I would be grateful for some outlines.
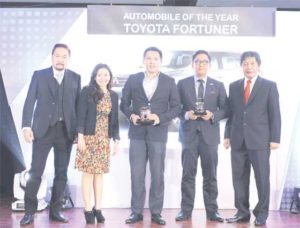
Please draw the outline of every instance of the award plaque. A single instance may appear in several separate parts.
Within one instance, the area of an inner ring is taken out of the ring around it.
[[[151,114],[151,111],[149,106],[143,106],[145,107],[141,107],[140,110],[140,118],[137,122],[138,124],[145,125],[152,125],[154,124],[154,120],[152,120],[148,119],[148,115]]]
[[[197,99],[196,103],[195,101],[195,106],[194,111],[195,115],[199,116],[199,117],[203,115],[206,115],[206,112],[204,108],[204,99],[200,98],[201,99]]]

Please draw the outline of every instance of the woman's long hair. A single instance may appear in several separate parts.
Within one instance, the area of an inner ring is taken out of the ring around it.
[[[94,67],[94,68],[92,72],[91,77],[89,84],[89,86],[91,89],[91,91],[88,97],[88,100],[91,102],[97,102],[103,98],[104,94],[104,93],[100,87],[96,82],[96,79],[95,81],[98,71],[98,70],[103,68],[108,70],[110,77],[109,84],[108,82],[107,87],[108,91],[110,91],[112,86],[112,80],[113,76],[111,71],[108,65],[100,63]]]

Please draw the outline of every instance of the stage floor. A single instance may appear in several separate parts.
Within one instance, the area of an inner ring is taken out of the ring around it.
[[[86,225],[82,208],[75,208],[64,211],[64,213],[69,219],[69,223],[65,224],[49,221],[48,216],[48,210],[36,213],[34,223],[25,227],[50,228],[67,228],[96,227],[119,228],[133,227],[136,228],[152,227],[189,228],[201,228],[205,227],[210,228],[241,228],[254,227],[254,216],[252,216],[250,223],[236,224],[232,224],[212,222],[206,220],[205,210],[198,209],[194,210],[192,218],[190,221],[182,222],[175,222],[175,217],[179,211],[179,209],[163,209],[162,215],[166,221],[166,226],[161,226],[153,224],[151,222],[150,214],[148,209],[145,209],[144,214],[144,221],[133,225],[126,225],[124,222],[127,217],[130,213],[130,209],[121,209],[117,208],[111,209],[104,209],[102,210],[106,220],[104,224]],[[300,228],[300,214],[292,214],[288,212],[276,211],[270,211],[270,212],[266,227],[273,228],[281,227],[294,228]],[[0,200],[0,228],[11,228],[20,227],[19,223],[25,212],[12,212],[10,208],[10,200]],[[226,218],[234,215],[235,211],[233,210],[220,210],[220,215]]]

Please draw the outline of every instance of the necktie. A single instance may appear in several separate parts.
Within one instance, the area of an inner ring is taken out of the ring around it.
[[[247,80],[247,84],[244,91],[244,103],[247,104],[249,98],[250,92],[251,80]]]
[[[196,98],[201,99],[203,99],[204,95],[203,97],[204,93],[204,87],[203,83],[204,85],[204,80],[200,79],[196,81],[200,82],[199,83],[198,88],[198,97]]]
[[[56,79],[60,85],[62,81],[63,79],[63,75],[64,77],[63,72],[57,72],[56,75]]]

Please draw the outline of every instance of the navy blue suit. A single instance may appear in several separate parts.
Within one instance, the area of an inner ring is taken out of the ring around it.
[[[179,138],[182,144],[182,164],[183,170],[182,175],[181,190],[182,194],[181,209],[183,213],[190,216],[194,207],[195,191],[195,179],[197,171],[198,161],[200,155],[203,179],[203,195],[207,216],[210,217],[218,211],[217,198],[218,192],[217,183],[218,145],[220,142],[220,132],[219,121],[227,117],[227,97],[224,84],[207,76],[204,98],[204,109],[213,113],[214,117],[208,121],[200,120],[185,120],[185,114],[186,112],[194,109],[196,100],[195,80],[193,75],[179,81],[177,85],[182,105],[182,109],[180,117],[180,123]]]
[[[227,122],[225,132],[225,138],[230,138],[231,148],[231,154],[233,181],[235,196],[235,205],[238,210],[238,214],[243,217],[250,216],[249,205],[249,190],[250,168],[252,166],[254,171],[259,200],[253,212],[256,217],[264,222],[268,216],[270,189],[270,180],[269,182],[270,168],[269,160],[270,152],[270,142],[280,143],[281,123],[281,117],[279,103],[279,96],[276,83],[270,81],[258,76],[253,87],[247,104],[244,104],[243,96],[244,94],[244,79],[233,82],[230,86],[229,91],[230,117]]]
[[[54,157],[55,177],[53,183],[51,202],[51,210],[56,211],[60,211],[61,207],[61,201],[67,180],[67,172],[73,141],[77,133],[76,128],[77,121],[76,114],[76,110],[81,88],[81,80],[78,74],[70,70],[66,70],[60,86],[53,75],[53,69],[51,67],[46,69],[35,71],[32,77],[30,85],[23,109],[22,127],[30,127],[33,131],[34,136],[31,167],[29,172],[31,177],[27,182],[25,193],[25,212],[28,214],[35,214],[38,205],[37,194],[40,184],[42,175],[44,171],[49,152],[53,147],[54,151]],[[56,107],[61,103],[62,121],[54,119]]]

